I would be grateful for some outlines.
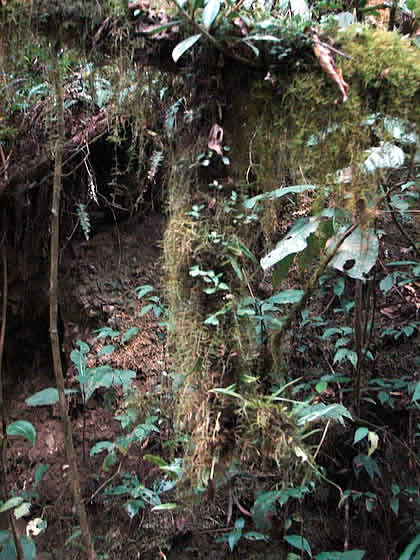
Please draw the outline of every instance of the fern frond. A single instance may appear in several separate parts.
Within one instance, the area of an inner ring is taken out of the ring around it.
[[[167,111],[165,117],[165,129],[169,137],[172,134],[175,126],[175,119],[176,115],[180,109],[183,101],[184,103],[184,96],[175,102]]]
[[[90,218],[86,208],[86,205],[82,203],[78,203],[77,206],[76,210],[80,223],[82,229],[86,240],[88,241],[90,236],[91,227]]]
[[[151,157],[150,162],[150,167],[148,173],[148,180],[150,181],[154,180],[154,179],[159,168],[164,158],[163,152],[160,150],[154,150]]]

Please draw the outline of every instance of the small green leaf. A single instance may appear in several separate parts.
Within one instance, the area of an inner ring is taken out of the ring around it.
[[[176,63],[183,54],[188,50],[201,38],[202,34],[201,33],[194,35],[182,41],[174,48],[172,53],[172,57],[175,63]]]
[[[32,424],[32,423],[23,420],[19,420],[10,424],[7,428],[7,434],[10,436],[21,436],[27,439],[34,445],[36,440],[36,430]]]
[[[151,285],[142,285],[144,286],[137,287],[135,290],[137,294],[138,299],[140,299],[142,298],[149,293],[153,291],[154,291],[154,287]]]
[[[96,337],[96,339],[104,338],[109,337],[113,339],[120,335],[120,331],[116,331],[109,327],[104,327],[93,331],[96,333],[98,333]]]
[[[368,452],[368,456],[370,457],[378,447],[379,438],[377,434],[375,432],[369,431],[368,436],[369,447]]]
[[[285,536],[284,539],[292,546],[298,549],[298,550],[305,551],[312,559],[312,554],[310,546],[308,542],[305,538],[300,535],[291,535],[289,536]]]
[[[0,508],[0,512],[9,511],[7,510],[13,509],[17,507],[21,504],[23,503],[23,498],[21,497],[16,496],[9,499],[4,503],[2,504]]]
[[[321,393],[327,388],[328,384],[326,381],[320,381],[316,384],[315,388],[318,393]]]
[[[132,338],[139,332],[139,329],[137,327],[133,327],[124,332],[121,340],[123,344],[124,343],[128,342]]]
[[[363,427],[359,428],[358,428],[355,433],[354,440],[353,444],[355,444],[362,440],[363,439],[368,435],[369,431],[367,428]]]
[[[49,469],[49,465],[44,464],[40,464],[36,469],[34,477],[34,482],[36,486],[42,479],[45,474],[48,470]]]
[[[166,504],[161,504],[157,505],[152,508],[151,507],[151,511],[156,512],[162,511],[166,511],[173,510],[177,508],[177,504],[175,503],[164,503]]]
[[[268,541],[268,537],[265,535],[264,534],[252,531],[250,532],[248,532],[243,535],[245,539],[252,541],[256,541],[263,540],[267,542]]]
[[[160,467],[165,467],[167,466],[167,462],[163,460],[160,456],[156,456],[147,454],[145,455],[144,455],[143,459],[146,460],[153,462],[155,464]]]
[[[97,353],[98,357],[104,356],[105,355],[109,355],[113,353],[115,349],[115,346],[111,344],[112,345],[106,345],[101,348]]]

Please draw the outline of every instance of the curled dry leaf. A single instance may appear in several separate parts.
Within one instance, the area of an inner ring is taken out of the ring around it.
[[[233,20],[233,25],[239,29],[242,36],[247,36],[248,34],[248,28],[246,24],[242,18],[240,17],[235,17]]]
[[[210,130],[208,144],[208,148],[215,151],[218,155],[222,156],[223,154],[222,148],[223,136],[223,128],[218,125],[219,124],[214,124]]]
[[[349,85],[344,81],[341,69],[336,67],[331,51],[327,47],[322,44],[317,34],[314,31],[312,35],[313,46],[313,50],[316,57],[324,71],[336,82],[343,96],[343,103],[347,102],[348,96]]]

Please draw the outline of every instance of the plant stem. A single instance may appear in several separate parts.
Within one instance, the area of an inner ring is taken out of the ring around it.
[[[331,252],[326,252],[317,269],[313,274],[306,286],[302,298],[295,304],[294,304],[281,327],[271,336],[271,347],[275,366],[280,370],[284,369],[282,346],[283,339],[286,333],[290,328],[298,315],[302,311],[317,285],[320,278],[335,255],[342,244],[360,224],[357,222],[350,227],[341,237],[337,242],[334,248]]]
[[[56,48],[54,60],[54,77],[57,105],[57,130],[58,134],[55,151],[55,162],[53,186],[53,195],[51,209],[51,233],[50,268],[50,335],[55,377],[59,398],[59,405],[63,428],[66,453],[70,468],[73,495],[74,503],[79,519],[82,536],[87,550],[87,556],[89,560],[96,560],[96,556],[87,519],[86,511],[81,496],[80,481],[73,442],[71,422],[67,413],[64,385],[64,379],[60,351],[57,323],[58,297],[58,266],[59,244],[59,223],[63,149],[65,137],[64,108],[64,95],[62,86],[58,56],[59,49]]]

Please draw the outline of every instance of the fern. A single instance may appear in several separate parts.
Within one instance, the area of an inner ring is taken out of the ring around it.
[[[77,206],[76,210],[80,223],[82,229],[86,240],[88,241],[90,236],[91,226],[89,215],[86,209],[86,205],[82,203],[78,203]]]
[[[163,160],[164,156],[163,157],[163,152],[158,150],[154,150],[151,157],[150,162],[150,168],[148,172],[148,180],[150,181],[154,180],[154,179],[159,168]]]
[[[165,117],[165,129],[168,135],[171,136],[173,132],[175,124],[175,119],[176,115],[180,109],[181,105],[184,100],[184,96],[175,102],[167,111]]]

